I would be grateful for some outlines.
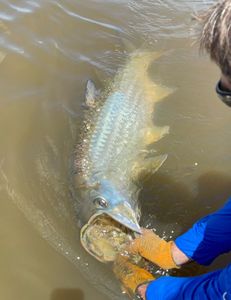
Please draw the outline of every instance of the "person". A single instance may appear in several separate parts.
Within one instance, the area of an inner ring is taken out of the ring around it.
[[[143,257],[164,269],[178,268],[182,265],[192,260],[203,265],[208,265],[218,256],[224,253],[231,251],[231,197],[222,208],[215,212],[199,220],[185,233],[180,236],[174,241],[165,241],[155,234],[152,230],[144,229],[141,235],[128,245],[126,251],[130,254],[138,253]],[[120,254],[115,261],[113,269],[115,274],[119,279],[127,292],[130,296],[139,295],[141,299],[152,300],[184,300],[198,299],[201,300],[210,299],[214,300],[219,299],[231,299],[231,263],[222,269],[216,271],[193,277],[183,277],[163,276],[155,279],[152,274],[136,265],[132,263],[126,255]],[[231,0],[222,0],[212,6],[205,12],[199,15],[198,18],[202,25],[200,40],[200,48],[207,51],[212,59],[220,68],[221,72],[221,76],[216,86],[216,92],[223,102],[231,107]]]

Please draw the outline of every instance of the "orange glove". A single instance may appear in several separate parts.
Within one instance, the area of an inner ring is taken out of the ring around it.
[[[152,275],[152,274],[145,270],[131,263],[128,259],[128,258],[121,255],[118,255],[115,261],[114,260],[113,270],[116,276],[121,282],[123,286],[123,287],[129,296],[132,297],[137,294],[136,293],[137,287],[144,283],[144,284],[155,279]]]
[[[137,253],[141,255],[143,257],[164,269],[178,268],[173,259],[171,253],[171,249],[173,241],[167,242],[166,241],[162,239],[151,230],[145,229],[143,229],[142,233],[138,238],[134,239],[127,249],[129,253]]]

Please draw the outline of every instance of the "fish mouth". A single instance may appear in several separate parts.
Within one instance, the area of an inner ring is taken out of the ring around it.
[[[82,245],[88,253],[94,257],[101,262],[105,262],[103,263],[114,261],[118,253],[121,253],[124,249],[124,247],[128,244],[136,237],[136,232],[140,233],[141,231],[134,212],[131,207],[128,203],[123,203],[107,211],[99,211],[95,214],[89,219],[88,223],[83,226],[80,233],[80,240]]]
[[[134,232],[127,228],[122,225],[113,219],[107,214],[102,213],[99,214],[97,213],[90,218],[89,222],[82,227],[80,234],[80,240],[83,247],[88,253],[99,261],[105,263],[111,262],[115,260],[118,253],[121,253],[126,245],[130,243],[135,237]]]

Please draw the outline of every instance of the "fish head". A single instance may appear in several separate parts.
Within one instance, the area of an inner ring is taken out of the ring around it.
[[[107,262],[115,260],[117,253],[120,253],[124,246],[131,238],[135,237],[136,234],[141,232],[138,222],[138,211],[128,201],[124,194],[120,191],[108,180],[101,180],[98,184],[91,188],[85,196],[89,196],[87,200],[85,197],[85,220],[87,220],[81,229],[80,236],[80,240],[82,245],[86,251],[98,260],[102,262]]]
[[[110,180],[101,179],[88,182],[81,186],[78,190],[78,194],[79,198],[77,208],[77,212],[79,221],[81,227],[88,222],[98,216],[105,214],[110,217],[117,222],[134,232],[141,233],[141,230],[138,222],[139,214],[136,206],[132,204],[137,201],[131,201],[131,196],[127,193],[118,189]]]
[[[97,189],[92,189],[90,192],[90,203],[91,218],[93,215],[97,216],[103,214],[107,215],[117,222],[135,232],[142,233],[137,219],[137,215],[136,210],[131,204],[128,198],[120,191],[108,180],[102,180],[99,184]]]

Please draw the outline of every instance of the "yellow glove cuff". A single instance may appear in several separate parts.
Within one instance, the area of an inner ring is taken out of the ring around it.
[[[175,263],[172,257],[171,252],[173,241],[165,242],[167,241],[161,240],[159,244],[159,247],[156,248],[152,256],[152,260],[159,266],[164,269],[166,269],[179,268]]]

